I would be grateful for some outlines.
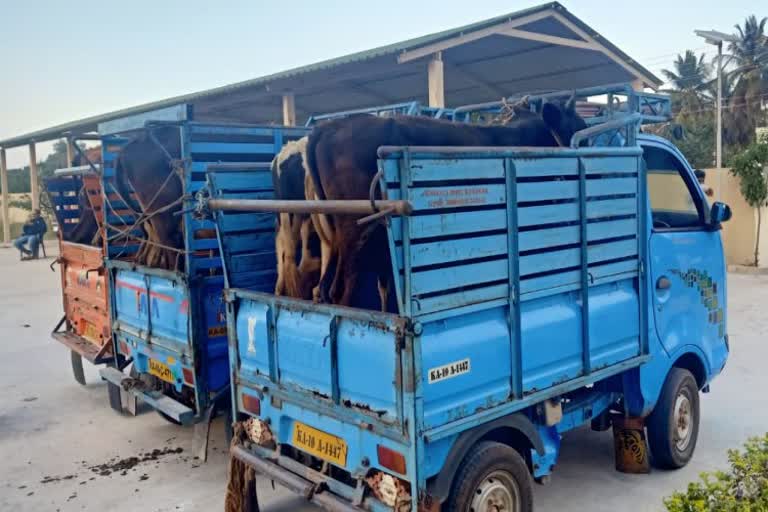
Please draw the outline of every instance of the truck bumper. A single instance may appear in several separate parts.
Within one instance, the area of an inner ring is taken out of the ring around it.
[[[111,384],[118,386],[121,390],[135,396],[155,409],[184,425],[188,425],[194,422],[195,414],[194,410],[179,402],[159,392],[148,392],[132,386],[134,379],[126,375],[114,367],[107,367],[100,370],[100,375]]]
[[[51,333],[52,338],[59,342],[91,363],[96,364],[110,363],[114,359],[111,353],[108,349],[112,342],[107,342],[101,347],[78,335],[68,331],[55,331]]]
[[[305,497],[309,501],[321,507],[325,510],[336,512],[357,512],[371,510],[371,507],[361,508],[354,505],[347,500],[323,488],[320,484],[328,482],[328,477],[294,462],[304,476],[295,473],[272,461],[254,454],[242,446],[233,446],[230,451],[230,455],[254,469],[256,473],[276,482],[294,493]],[[374,510],[378,508],[374,506]]]

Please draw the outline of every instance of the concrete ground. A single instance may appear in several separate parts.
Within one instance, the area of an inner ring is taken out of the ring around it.
[[[53,260],[20,263],[12,249],[0,249],[0,483],[0,511],[145,511],[221,511],[226,481],[227,459],[221,421],[213,424],[210,461],[204,465],[194,458],[193,429],[172,426],[150,410],[135,417],[120,417],[108,407],[106,389],[94,368],[86,366],[88,385],[83,388],[72,379],[68,351],[48,335],[62,314],[58,275],[47,268]],[[768,303],[768,276],[729,275],[729,329],[733,352],[725,371],[702,401],[703,417],[698,447],[691,465],[677,472],[654,471],[651,475],[624,475],[613,470],[612,435],[582,429],[564,437],[561,459],[548,486],[535,486],[536,511],[576,510],[611,511],[630,508],[636,511],[663,511],[662,498],[696,478],[700,472],[725,467],[727,449],[739,446],[747,437],[768,431],[768,411],[761,391],[768,387],[768,375],[764,370],[768,349],[763,336],[768,330],[768,322],[763,305]],[[268,482],[259,481],[262,510],[270,512],[317,510],[281,489],[273,490]],[[128,458],[147,459],[137,463]],[[49,256],[56,251],[50,245]]]

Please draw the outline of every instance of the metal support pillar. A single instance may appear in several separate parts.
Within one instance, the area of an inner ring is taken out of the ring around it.
[[[8,185],[7,164],[5,148],[0,148],[0,188],[2,188],[2,215],[3,237],[3,244],[10,244],[10,229],[9,206],[9,192]]]
[[[38,171],[35,142],[29,143],[30,167],[30,190],[32,209],[35,210],[39,208],[39,196],[38,175]]]

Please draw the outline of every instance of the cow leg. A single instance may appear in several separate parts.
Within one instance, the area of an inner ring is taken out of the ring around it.
[[[391,285],[390,278],[390,272],[380,273],[378,279],[378,289],[380,297],[381,305],[381,312],[387,312],[388,308],[388,301],[390,286]]]
[[[278,296],[285,295],[285,271],[286,249],[287,242],[285,233],[287,218],[287,214],[280,213],[278,216],[278,223],[276,231],[276,248],[277,270],[277,279],[274,293]]]

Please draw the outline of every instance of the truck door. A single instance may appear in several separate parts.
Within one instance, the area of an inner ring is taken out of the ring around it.
[[[652,226],[649,247],[651,297],[650,302],[654,310],[656,331],[666,351],[671,355],[685,344],[697,345],[708,353],[722,342],[725,334],[725,268],[719,232],[707,229],[708,207],[704,195],[688,165],[676,150],[660,142],[644,141],[643,146],[647,172],[648,193],[652,217]]]

